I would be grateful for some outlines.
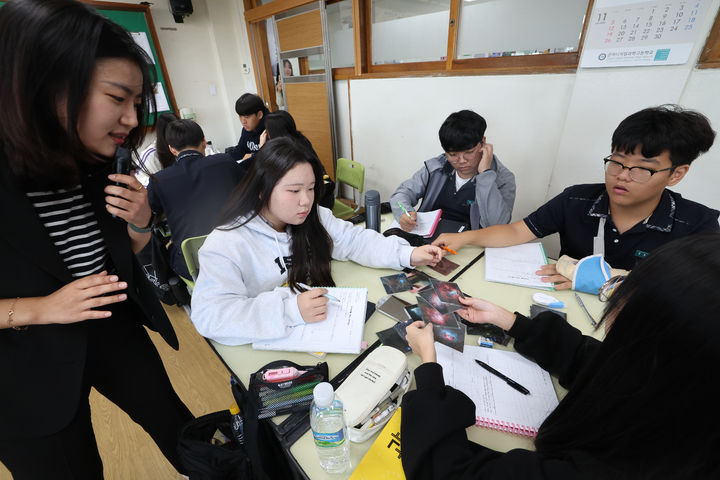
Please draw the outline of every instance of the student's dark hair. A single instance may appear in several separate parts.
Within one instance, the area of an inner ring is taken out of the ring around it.
[[[638,265],[612,295],[603,316],[603,321],[611,321],[610,330],[592,361],[578,375],[568,394],[540,427],[535,443],[538,452],[550,456],[572,451],[581,451],[636,478],[720,478],[720,464],[717,453],[720,448],[720,411],[717,404],[717,383],[714,369],[720,362],[720,296],[716,293],[720,280],[720,233],[684,237],[660,247]]]
[[[441,126],[439,132],[440,142],[444,151],[449,152],[458,152],[471,149],[481,142],[485,134],[487,124],[484,118],[478,114],[470,110],[461,110],[448,116]]]
[[[254,114],[262,111],[264,116],[269,112],[261,98],[257,95],[249,93],[245,93],[238,98],[235,104],[235,110],[237,114],[242,116]]]
[[[289,137],[282,137],[269,140],[256,154],[252,165],[232,194],[220,215],[218,223],[220,229],[229,230],[241,227],[258,215],[268,204],[274,188],[287,172],[298,165],[307,163],[311,166],[315,177],[314,200],[309,214],[301,225],[289,225],[292,239],[291,253],[292,259],[288,274],[288,283],[295,291],[301,291],[300,283],[318,286],[335,286],[330,270],[330,264],[333,245],[332,240],[320,221],[318,211],[318,203],[323,196],[323,182],[322,167],[316,156],[304,145]]]
[[[156,133],[156,139],[155,143],[156,155],[160,161],[162,168],[167,168],[175,162],[175,157],[169,149],[165,134],[165,129],[168,124],[177,120],[179,120],[174,113],[165,112],[159,115],[154,126]]]
[[[296,124],[291,114],[283,110],[279,110],[274,112],[268,113],[265,117],[265,129],[269,139],[284,137],[289,137],[294,139],[311,149],[315,153],[310,142],[301,132],[297,130]]]
[[[68,186],[79,182],[81,163],[97,163],[97,159],[81,142],[77,129],[78,117],[86,99],[97,59],[120,58],[130,60],[140,68],[143,78],[142,99],[137,111],[138,126],[132,130],[126,139],[125,146],[135,151],[142,141],[149,112],[155,109],[151,63],[144,51],[135,43],[128,32],[90,7],[74,0],[12,0],[0,9],[0,134],[11,169],[27,187],[44,188]]]
[[[665,151],[669,152],[673,167],[692,163],[700,154],[708,151],[713,144],[716,133],[712,128],[707,118],[699,112],[685,109],[677,105],[663,105],[656,107],[646,108],[627,117],[621,122],[613,133],[611,145],[612,150],[630,154],[640,145],[642,155],[647,158],[659,155]]]
[[[183,119],[173,121],[166,126],[164,131],[166,140],[168,145],[179,151],[189,148],[200,146],[205,137],[202,129],[197,123],[191,120]]]

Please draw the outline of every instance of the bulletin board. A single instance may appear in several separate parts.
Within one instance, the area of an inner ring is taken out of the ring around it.
[[[104,15],[114,22],[122,26],[130,32],[137,43],[142,46],[153,62],[157,81],[155,89],[158,114],[165,112],[178,112],[172,88],[150,11],[148,5],[117,3],[94,1],[83,1],[98,10],[98,12]],[[0,1],[0,7],[8,2]]]
[[[579,67],[586,68],[682,64],[687,61],[709,10],[712,0],[663,0],[639,1],[617,0],[595,0],[591,17],[587,21],[588,26]]]

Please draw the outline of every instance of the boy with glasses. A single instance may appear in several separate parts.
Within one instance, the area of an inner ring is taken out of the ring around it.
[[[674,239],[696,233],[718,231],[718,211],[686,199],[666,188],[678,184],[688,171],[693,160],[712,147],[715,135],[706,117],[697,112],[685,110],[675,104],[643,109],[620,122],[612,137],[612,154],[604,158],[605,183],[571,186],[521,221],[476,231],[442,235],[433,243],[455,249],[468,244],[490,247],[500,247],[521,244],[555,233],[560,233],[561,254],[578,259],[601,253],[612,268],[628,270],[657,247]],[[555,283],[555,289],[568,289],[571,285],[569,279],[557,273],[555,265],[545,265],[537,273],[544,276],[544,281]]]
[[[464,110],[450,114],[439,130],[440,141],[445,153],[426,161],[423,167],[399,186],[389,200],[395,217],[403,230],[410,231],[416,226],[417,213],[413,209],[421,198],[422,202],[418,211],[423,212],[442,209],[442,219],[460,223],[474,229],[500,224],[507,224],[510,220],[516,191],[514,174],[503,165],[493,153],[493,146],[485,140],[486,121],[478,114],[469,110]]]

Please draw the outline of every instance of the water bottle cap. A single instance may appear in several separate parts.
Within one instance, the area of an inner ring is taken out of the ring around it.
[[[365,200],[366,208],[371,205],[375,205],[376,206],[380,204],[380,195],[378,191],[376,190],[368,190],[366,193]]]
[[[333,388],[331,384],[327,382],[322,382],[315,386],[313,392],[314,402],[318,407],[323,408],[331,405],[334,399],[334,392]]]

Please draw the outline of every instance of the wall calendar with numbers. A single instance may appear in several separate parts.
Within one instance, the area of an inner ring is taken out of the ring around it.
[[[596,0],[585,38],[580,66],[585,68],[682,64],[687,61],[710,6],[712,0],[665,0],[643,1],[613,0]]]

